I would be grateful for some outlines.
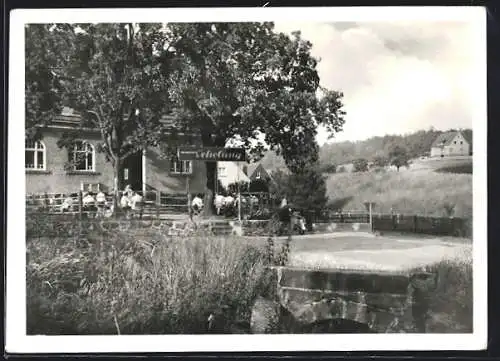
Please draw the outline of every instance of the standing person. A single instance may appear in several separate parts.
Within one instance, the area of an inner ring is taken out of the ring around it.
[[[139,218],[142,218],[144,207],[143,197],[135,191],[131,191],[129,194],[129,204],[132,211],[139,214]]]
[[[103,216],[105,212],[106,204],[106,195],[101,191],[99,191],[96,196],[96,200],[98,213],[99,216]]]
[[[283,198],[281,202],[280,207],[281,208],[282,208],[286,207],[288,203],[287,202],[286,196],[284,197]]]

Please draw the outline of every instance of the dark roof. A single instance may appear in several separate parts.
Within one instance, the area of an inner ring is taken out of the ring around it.
[[[270,171],[265,168],[262,164],[263,163],[253,163],[248,165],[247,177],[252,178],[257,170],[260,169],[265,172],[265,177],[267,177],[273,180],[273,178]]]
[[[81,113],[75,111],[68,107],[64,107],[60,115],[56,116],[56,118],[52,121],[50,125],[54,126],[77,127],[82,125],[82,120]],[[173,115],[163,115],[159,121],[167,128],[176,128],[176,117]],[[125,115],[125,119],[128,117]]]
[[[440,134],[432,144],[432,147],[441,147],[445,146],[450,145],[453,140],[458,134],[462,134],[463,137],[463,135],[461,132],[457,131],[451,131]]]

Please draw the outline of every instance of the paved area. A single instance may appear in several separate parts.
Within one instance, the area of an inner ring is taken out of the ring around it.
[[[337,268],[372,270],[401,271],[418,268],[444,260],[471,261],[472,242],[451,242],[445,238],[421,236],[377,236],[373,234],[352,232],[352,233],[343,232],[330,234],[294,236],[292,240],[292,251],[290,257],[290,265],[301,268],[307,268],[324,269]],[[279,237],[280,242],[287,237]]]

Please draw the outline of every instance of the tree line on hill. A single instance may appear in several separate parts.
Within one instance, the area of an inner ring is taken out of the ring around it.
[[[326,144],[319,148],[320,158],[319,163],[323,173],[331,173],[342,172],[347,171],[345,164],[353,163],[352,171],[367,171],[371,163],[375,167],[384,167],[388,165],[394,166],[398,168],[406,166],[410,160],[419,157],[428,155],[430,151],[432,144],[439,135],[445,132],[431,128],[427,130],[421,130],[411,133],[403,135],[389,135],[372,137],[361,141],[348,141]],[[265,154],[261,162],[266,169],[271,170],[282,169],[285,164],[283,159],[274,152],[270,151]],[[461,129],[464,136],[472,145],[472,129]],[[447,131],[454,131],[458,129],[450,129]]]

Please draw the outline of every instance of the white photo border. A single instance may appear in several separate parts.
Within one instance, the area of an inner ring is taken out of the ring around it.
[[[6,330],[6,351],[10,353],[56,353],[157,352],[320,351],[439,350],[472,350],[485,349],[487,345],[487,119],[486,56],[486,10],[481,7],[450,7],[439,7],[361,7],[343,8],[321,7],[277,8],[154,8],[56,9],[21,9],[11,11],[10,16],[8,148],[7,257]],[[412,20],[443,21],[455,20],[471,22],[477,29],[477,43],[471,53],[477,54],[476,88],[471,90],[470,96],[475,99],[476,106],[473,127],[473,296],[473,334],[430,334],[276,335],[221,335],[109,336],[26,336],[26,258],[24,193],[19,190],[25,188],[25,176],[24,163],[17,158],[23,153],[24,117],[24,26],[29,23],[70,22],[195,22],[218,21],[222,22],[271,21],[314,22],[355,21],[407,21]]]

